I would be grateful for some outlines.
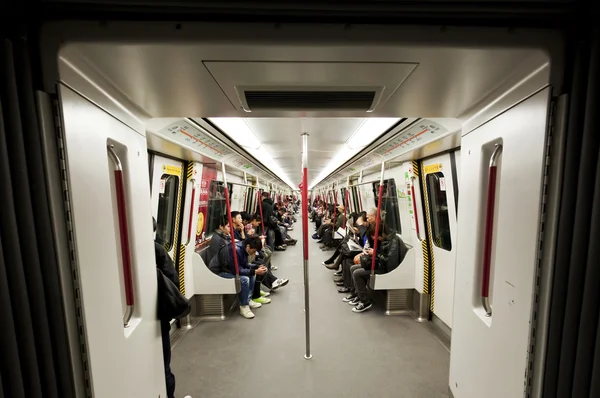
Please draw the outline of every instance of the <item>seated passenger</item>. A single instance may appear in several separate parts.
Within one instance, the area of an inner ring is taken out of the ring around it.
[[[321,263],[329,269],[337,269],[339,266],[339,264],[333,265],[335,260],[337,259],[340,254],[340,246],[338,246],[332,256],[328,259]],[[359,220],[359,216],[358,213],[351,213],[348,218],[347,223],[353,224],[353,231],[355,235],[357,228],[359,221],[362,226],[362,220]],[[342,244],[346,243],[350,238],[354,234],[347,233],[341,243]]]
[[[408,248],[394,230],[389,229],[386,225],[380,225],[378,237],[378,246],[375,261],[375,274],[384,274],[392,271],[398,267],[406,255]],[[353,306],[352,311],[358,313],[363,312],[371,308],[372,304],[367,291],[367,285],[370,277],[373,251],[371,248],[366,250],[364,255],[360,255],[357,264],[351,267],[352,278],[357,297],[348,302]],[[372,235],[373,240],[376,235]]]
[[[252,300],[256,276],[262,276],[267,272],[267,268],[263,265],[256,265],[248,262],[249,257],[255,256],[256,252],[262,248],[262,243],[258,237],[251,237],[235,245],[235,247],[240,278],[241,289],[239,294],[240,308],[240,313],[244,318],[251,319],[255,316],[251,309],[261,308],[261,304]],[[219,275],[224,278],[233,279],[236,277],[235,270],[235,262],[233,257],[232,244],[231,242],[222,248],[211,264],[216,260],[220,268]]]
[[[361,253],[353,252],[341,257],[335,262],[341,264],[341,270],[334,274],[334,280],[338,286],[341,286],[338,292],[341,293],[354,293],[354,287],[352,277],[351,268],[356,262],[356,255]],[[365,249],[372,247],[373,243],[372,236],[374,232],[377,209],[373,208],[368,211],[366,219],[367,220],[359,229],[358,239],[357,243]],[[361,236],[360,230],[364,230],[364,232]]]
[[[327,228],[324,233],[320,242],[323,243],[320,247],[323,250],[334,250],[336,245],[342,241],[339,239],[335,239],[336,234],[339,229],[345,227],[344,222],[344,213],[345,207],[342,205],[337,205],[337,213],[334,218],[335,219],[331,227]]]
[[[234,238],[235,236],[236,241],[243,241],[246,237],[243,221],[242,217],[242,213],[238,211],[232,211],[231,213],[231,217],[233,224]]]
[[[211,260],[215,257],[221,248],[226,245],[231,240],[230,235],[230,231],[228,219],[227,217],[221,217],[219,224],[214,233],[211,237],[209,246],[207,250],[207,261],[210,265]]]
[[[261,193],[261,202],[263,221],[266,230],[267,244],[271,247],[278,251],[286,250],[286,246],[283,241],[284,239],[278,227],[278,221],[274,214],[273,200],[268,196],[270,195],[266,192]]]

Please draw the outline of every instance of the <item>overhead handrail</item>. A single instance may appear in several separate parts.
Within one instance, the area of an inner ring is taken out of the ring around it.
[[[187,240],[185,244],[185,246],[189,245],[189,244],[191,240],[191,233],[193,221],[194,212],[195,196],[196,190],[195,183],[195,179],[191,179],[192,186],[191,201],[191,205],[189,215],[188,225]]]
[[[489,298],[489,285],[491,266],[491,261],[493,236],[496,191],[497,167],[497,161],[502,149],[502,145],[496,144],[490,159],[488,174],[488,188],[487,193],[486,216],[485,226],[484,245],[483,264],[481,293],[482,303],[487,317],[492,316],[492,307]]]
[[[125,189],[122,164],[118,156],[114,150],[114,145],[111,144],[107,146],[109,157],[114,164],[114,175],[115,179],[117,204],[121,250],[124,283],[126,303],[127,308],[123,317],[123,324],[126,329],[128,327],[134,311],[134,302],[133,283],[131,265],[131,254],[129,242],[129,237],[126,206]]]
[[[414,187],[415,177],[412,178],[411,190],[412,202],[413,206],[413,210],[415,221],[417,237],[419,241],[422,241],[420,234],[420,229],[417,210],[416,199],[415,191]]]
[[[224,193],[226,204],[226,208],[229,225],[230,234],[231,240],[231,246],[232,254],[234,262],[235,274],[236,283],[239,283],[239,268],[237,254],[235,236],[234,227],[231,212],[229,193],[226,175],[225,165],[223,162],[222,166],[223,180]]]
[[[376,261],[378,242],[378,234],[380,226],[381,204],[382,203],[384,175],[385,168],[385,164],[386,163],[382,162],[381,170],[380,183],[378,191],[378,201],[376,215],[376,221],[374,235],[373,254],[371,260],[371,283],[374,283],[374,278]]]

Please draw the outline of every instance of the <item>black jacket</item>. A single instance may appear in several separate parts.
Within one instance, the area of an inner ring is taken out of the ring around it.
[[[155,253],[157,280],[157,318],[163,322],[168,322],[172,319],[178,319],[188,315],[191,310],[191,304],[179,290],[179,286],[177,272],[171,259],[165,248],[155,241]]]
[[[274,220],[274,214],[273,209],[274,203],[271,198],[266,198],[261,202],[262,210],[263,222],[266,227],[273,228],[277,228],[277,224]]]
[[[154,241],[155,249],[155,253],[156,267],[170,280],[177,286],[179,287],[178,277],[177,272],[174,266],[173,262],[165,248],[160,244]]]
[[[408,248],[394,230],[381,243],[381,248],[378,252],[376,269],[377,273],[387,273],[396,269],[403,260],[406,255]]]
[[[221,230],[217,229],[213,235],[212,235],[210,240],[210,244],[208,248],[206,257],[207,261],[208,265],[214,256],[215,257],[219,251],[221,247],[225,246],[231,240],[230,236],[224,234]]]

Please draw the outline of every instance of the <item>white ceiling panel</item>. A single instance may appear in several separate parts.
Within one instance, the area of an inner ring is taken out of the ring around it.
[[[335,155],[363,122],[365,118],[245,118],[244,120],[267,152],[279,167],[296,186],[300,182],[301,174],[302,132],[307,132],[309,136],[308,154],[309,170],[309,184],[313,184],[315,178],[328,166]],[[222,130],[235,140],[233,131]],[[220,119],[211,119],[216,125],[223,124]],[[250,153],[254,154],[252,148],[246,148]],[[225,123],[225,127],[231,123]],[[248,140],[244,135],[243,139]]]
[[[136,36],[131,40],[123,40],[108,27],[99,28],[94,40],[73,41],[61,47],[59,64],[61,80],[75,89],[80,81],[92,82],[140,116],[140,120],[163,118],[244,118],[259,143],[259,149],[252,149],[253,139],[243,140],[248,152],[262,152],[265,166],[276,174],[284,174],[295,188],[300,180],[302,131],[309,133],[309,185],[342,158],[353,133],[365,118],[453,118],[465,121],[499,87],[511,81],[518,81],[548,62],[548,54],[540,48],[540,42],[555,43],[555,36],[539,34],[534,41],[523,40],[519,32],[499,30],[483,35],[476,30],[440,31],[436,29],[409,27],[354,27],[350,30],[340,27],[308,25],[283,29],[256,25],[234,29],[200,24],[193,33],[188,23],[186,40],[162,39],[167,33],[155,31],[161,39],[143,40]],[[244,86],[314,87],[318,90],[330,87],[378,87],[380,100],[374,111],[339,109],[282,109],[245,112],[238,94]],[[491,44],[484,46],[484,38]]]

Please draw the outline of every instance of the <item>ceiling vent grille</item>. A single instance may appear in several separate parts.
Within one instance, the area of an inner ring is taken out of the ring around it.
[[[334,90],[330,91],[304,90],[281,90],[277,91],[269,90],[245,90],[244,93],[248,110],[320,110],[324,109],[347,110],[361,110],[368,111],[373,108],[375,99],[377,94],[375,90],[362,91]]]

